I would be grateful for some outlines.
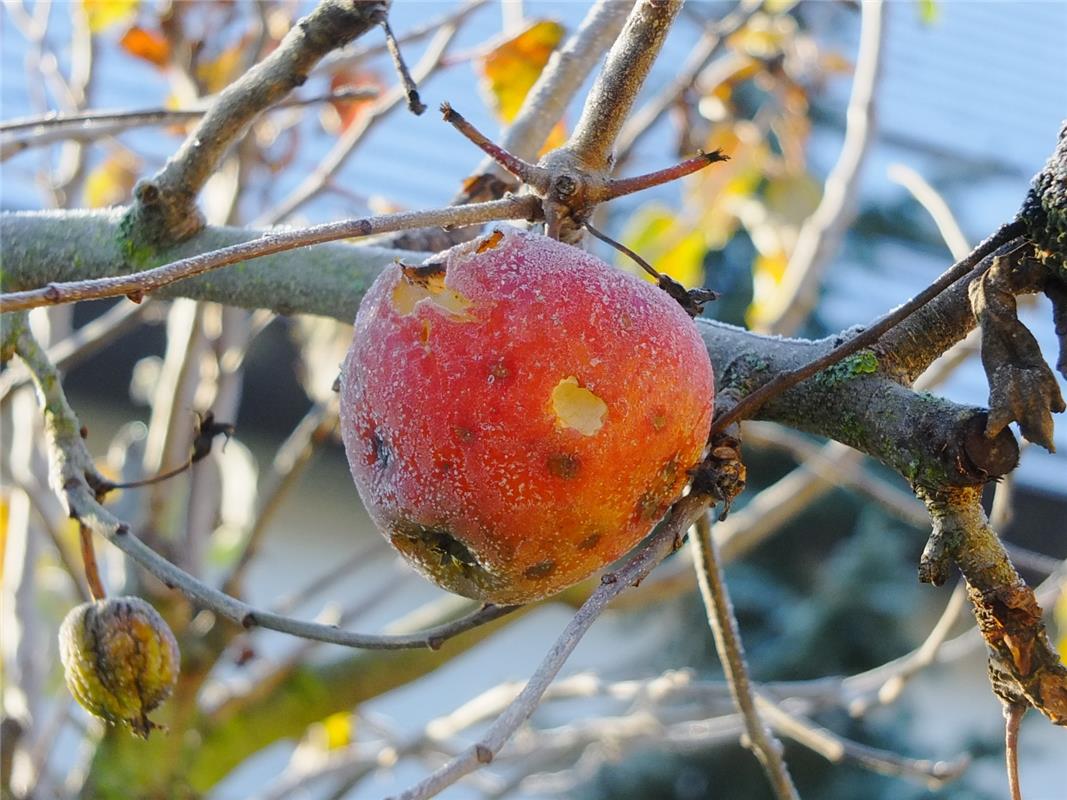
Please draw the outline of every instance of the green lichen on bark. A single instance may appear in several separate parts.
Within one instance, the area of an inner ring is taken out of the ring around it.
[[[817,374],[814,379],[830,389],[857,376],[875,374],[879,369],[879,359],[871,349],[864,349],[846,358]]]

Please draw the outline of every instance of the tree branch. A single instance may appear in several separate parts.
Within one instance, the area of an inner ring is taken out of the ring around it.
[[[270,55],[225,89],[181,147],[152,179],[141,181],[135,189],[136,202],[129,210],[129,230],[139,241],[155,245],[183,239],[201,228],[204,220],[196,207],[196,197],[230,146],[241,138],[259,115],[306,81],[309,72],[323,56],[375,27],[384,19],[388,4],[387,0],[355,3],[338,0],[321,0],[315,9],[294,26]]]
[[[97,496],[108,484],[98,473],[80,434],[80,423],[68,403],[58,374],[29,330],[24,314],[5,317],[4,343],[12,345],[31,373],[41,401],[55,490],[66,502],[70,515],[88,529],[108,540],[170,588],[175,588],[194,601],[245,628],[262,627],[312,640],[368,649],[436,648],[447,639],[515,610],[513,606],[489,606],[445,627],[407,636],[365,635],[338,629],[334,626],[304,621],[259,609],[209,586],[165,559],[134,536],[126,523],[119,520],[100,504]]]
[[[686,530],[708,506],[709,498],[694,493],[677,502],[663,525],[644,548],[639,551],[620,569],[604,576],[601,583],[569,623],[518,696],[488,729],[478,742],[416,785],[397,796],[394,800],[423,800],[432,796],[491,761],[521,724],[532,714],[548,687],[584,634],[614,597],[645,578],[660,561],[672,552]]]
[[[799,798],[783,756],[783,747],[764,722],[758,709],[739,632],[715,543],[712,537],[709,516],[705,511],[697,520],[690,538],[690,547],[702,597],[720,661],[735,704],[743,716],[746,733],[745,745],[752,750],[761,763],[777,799],[786,800]]]
[[[323,224],[296,230],[265,233],[257,239],[188,258],[133,274],[50,284],[45,287],[0,295],[0,313],[107,297],[126,296],[139,302],[146,295],[175,282],[243,261],[310,245],[432,225],[463,226],[503,219],[523,219],[535,216],[539,204],[534,197],[523,197],[427,211],[406,212]]]
[[[939,585],[947,578],[949,565],[955,562],[965,578],[979,629],[988,647],[990,677],[994,691],[1008,707],[1021,703],[1034,707],[1057,725],[1067,725],[1067,671],[1048,639],[1042,619],[1041,609],[1033,592],[1016,572],[999,538],[988,522],[981,504],[981,487],[955,487],[939,489],[920,489],[920,497],[926,504],[934,523],[934,528],[920,563],[920,579]]]
[[[583,112],[565,149],[585,170],[603,173],[608,167],[615,140],[636,98],[682,4],[681,0],[639,0],[632,10],[624,28],[608,54],[606,62],[583,108]]]

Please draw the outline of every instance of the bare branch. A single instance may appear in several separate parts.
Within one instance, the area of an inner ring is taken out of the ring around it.
[[[344,165],[366,133],[397,109],[407,96],[402,85],[398,85],[391,88],[380,97],[360,120],[345,130],[311,173],[292,190],[284,199],[268,212],[259,216],[252,224],[258,226],[273,224],[285,219],[324,190],[332,178]],[[412,71],[412,78],[417,83],[424,83],[441,65],[443,57],[459,29],[460,20],[458,19],[440,28]]]
[[[139,302],[147,294],[180,280],[243,261],[314,244],[434,225],[460,226],[478,224],[493,220],[530,218],[537,215],[537,198],[523,197],[427,211],[407,212],[323,224],[298,230],[267,233],[255,240],[184,259],[173,263],[129,275],[65,283],[54,283],[44,288],[0,295],[0,313],[106,297],[127,296]]]
[[[582,115],[565,149],[571,155],[588,170],[604,171],[608,166],[615,140],[654,61],[658,55],[673,22],[682,5],[681,0],[639,0],[632,10],[624,28],[608,54],[606,62],[584,106]]]
[[[71,517],[116,546],[166,585],[179,590],[193,601],[246,628],[262,627],[317,641],[367,649],[435,648],[449,638],[498,618],[514,610],[514,606],[487,606],[464,618],[412,635],[364,635],[338,629],[334,626],[302,621],[256,608],[207,585],[165,559],[134,536],[127,525],[116,518],[97,501],[95,487],[103,483],[79,433],[80,425],[65,396],[57,373],[23,321],[12,317],[4,333],[5,342],[10,342],[31,371],[41,400],[56,489],[66,501]]]
[[[690,546],[703,600],[719,657],[735,703],[744,718],[747,735],[744,743],[760,761],[776,797],[782,800],[800,800],[784,759],[782,746],[764,722],[757,707],[736,619],[723,574],[716,546],[711,534],[711,525],[708,514],[704,513],[697,520],[690,538]]]
[[[321,0],[315,9],[295,25],[271,54],[223,91],[197,127],[159,173],[150,180],[141,182],[135,190],[137,201],[130,214],[137,223],[137,235],[152,243],[185,238],[204,224],[196,206],[196,197],[232,143],[240,139],[259,115],[306,81],[309,72],[328,52],[342,46],[379,24],[386,12],[387,2],[346,3],[341,0]]]
[[[206,114],[215,97],[204,98],[203,107],[180,109],[155,108],[125,111],[90,111],[67,114],[52,114],[0,124],[0,134],[9,134],[0,140],[0,162],[27,150],[63,141],[87,142],[144,127],[167,125],[200,119]],[[373,99],[379,95],[376,88],[351,87],[316,96],[288,99],[275,105],[274,109],[292,108],[327,102]]]
[[[708,506],[709,498],[691,494],[675,504],[661,528],[648,543],[621,568],[604,576],[601,583],[569,623],[518,696],[488,729],[478,742],[416,785],[397,796],[394,800],[425,800],[491,761],[521,724],[532,714],[546,690],[582,637],[612,599],[648,575],[662,559],[672,552],[685,531]]]

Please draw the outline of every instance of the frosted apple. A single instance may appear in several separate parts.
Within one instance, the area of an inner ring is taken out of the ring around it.
[[[525,602],[554,594],[616,559],[642,539],[682,491],[708,437],[713,405],[713,375],[709,358],[693,322],[676,302],[656,287],[614,269],[588,253],[548,238],[505,227],[431,258],[424,266],[390,265],[368,290],[356,319],[354,339],[341,372],[341,420],[343,440],[354,481],[373,520],[397,550],[440,586],[462,595],[493,603]]]

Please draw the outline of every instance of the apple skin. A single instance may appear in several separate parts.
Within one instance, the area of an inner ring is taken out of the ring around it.
[[[504,227],[433,257],[420,268],[393,263],[380,274],[362,301],[341,379],[341,431],[353,478],[371,518],[399,552],[437,584],[463,596],[498,604],[527,602],[554,594],[607,565],[637,544],[682,492],[707,440],[713,411],[714,385],[711,363],[695,325],[678,304],[659,289],[611,267],[590,254],[543,236]]]

